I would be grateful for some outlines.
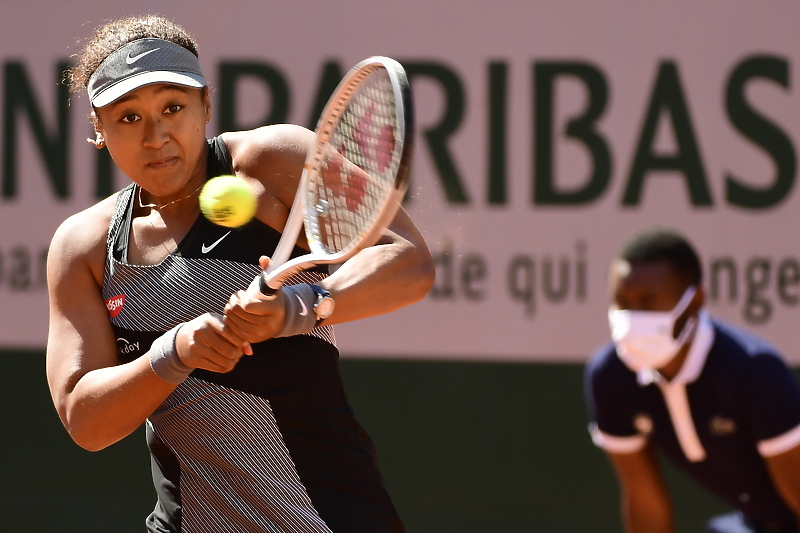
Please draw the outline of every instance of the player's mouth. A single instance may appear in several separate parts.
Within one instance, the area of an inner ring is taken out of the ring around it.
[[[158,170],[165,169],[169,168],[177,164],[179,158],[175,157],[168,157],[149,161],[146,165],[150,168]]]

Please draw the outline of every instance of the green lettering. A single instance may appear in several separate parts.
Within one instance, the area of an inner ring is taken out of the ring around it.
[[[653,171],[676,171],[684,174],[690,195],[691,203],[696,206],[711,206],[712,202],[705,171],[702,165],[699,149],[694,133],[676,64],[670,60],[660,65],[653,93],[648,107],[622,202],[626,206],[634,206],[640,203],[645,178]],[[677,153],[671,155],[654,153],[653,146],[659,120],[663,113],[669,118],[674,132],[677,145]]]
[[[426,129],[422,133],[426,141],[444,188],[445,194],[450,203],[461,204],[468,204],[470,200],[462,184],[460,176],[454,160],[449,151],[447,145],[449,138],[453,135],[460,125],[465,113],[465,102],[464,89],[458,76],[448,67],[441,64],[425,62],[404,64],[410,83],[413,78],[425,77],[429,78],[440,85],[445,94],[445,108],[442,118],[439,123]]]
[[[724,274],[727,278],[728,283],[727,298],[728,303],[737,301],[737,284],[736,282],[738,274],[736,264],[732,258],[726,257],[713,259],[710,264],[710,297],[711,301],[716,302],[721,301],[723,296],[720,288]]]
[[[3,197],[15,197],[17,193],[18,153],[18,121],[21,115],[25,116],[33,133],[34,143],[40,154],[56,197],[67,198],[69,189],[69,93],[68,86],[62,82],[63,73],[70,65],[66,62],[59,62],[55,68],[53,78],[57,87],[55,97],[55,129],[48,131],[43,114],[35,96],[35,92],[24,65],[20,62],[12,61],[5,64],[4,70],[3,133],[3,158],[1,191]]]
[[[786,133],[753,109],[745,96],[747,84],[753,79],[762,78],[773,81],[784,88],[789,88],[788,64],[785,59],[775,57],[755,56],[744,60],[732,71],[726,90],[726,107],[728,115],[734,127],[752,142],[765,150],[775,163],[776,173],[771,183],[765,187],[752,187],[742,183],[741,179],[731,173],[726,173],[726,198],[731,204],[752,209],[764,209],[775,205],[786,198],[793,187],[796,171],[796,157],[792,143]]]
[[[586,204],[598,198],[609,185],[611,174],[611,156],[607,143],[595,128],[596,121],[605,110],[608,97],[608,88],[603,74],[595,67],[584,63],[570,62],[541,62],[534,65],[534,94],[534,184],[532,201],[539,205],[575,205]],[[570,76],[581,81],[588,90],[588,104],[585,111],[581,116],[570,119],[565,130],[566,137],[578,140],[587,148],[593,161],[591,174],[582,187],[568,191],[557,190],[553,159],[554,151],[554,133],[555,83],[559,77]]]
[[[746,291],[745,306],[743,312],[745,318],[749,323],[759,324],[767,322],[772,314],[772,305],[770,301],[763,296],[763,291],[768,288],[770,281],[771,264],[768,258],[760,257],[755,257],[746,264],[745,275],[745,281]]]
[[[315,129],[319,118],[322,114],[324,107],[340,81],[344,76],[341,66],[337,62],[329,61],[324,65],[320,82],[318,88],[307,123],[309,129]]]
[[[778,265],[777,284],[777,290],[779,298],[788,306],[792,306],[797,305],[800,300],[797,289],[800,284],[800,264],[795,258],[786,258]]]
[[[221,131],[249,130],[264,125],[287,122],[290,108],[290,93],[288,85],[284,76],[278,69],[265,63],[249,62],[222,62],[219,67],[220,96],[219,101],[219,127]],[[271,107],[264,117],[249,118],[245,121],[239,122],[237,88],[241,78],[251,78],[264,83],[271,96]]]
[[[114,184],[113,180],[114,172],[114,164],[108,149],[106,148],[100,150],[96,150],[95,159],[95,174],[96,178],[95,185],[95,194],[96,198],[104,198],[110,195],[114,192]]]
[[[489,101],[487,121],[488,125],[488,189],[487,194],[489,204],[505,204],[507,200],[507,134],[508,65],[504,62],[496,61],[489,64],[489,76],[488,97]]]

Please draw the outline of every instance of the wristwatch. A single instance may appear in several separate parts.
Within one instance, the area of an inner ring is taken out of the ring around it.
[[[315,284],[309,284],[316,294],[316,300],[313,306],[313,310],[317,318],[316,326],[318,325],[324,320],[331,316],[335,307],[335,302],[330,292]]]

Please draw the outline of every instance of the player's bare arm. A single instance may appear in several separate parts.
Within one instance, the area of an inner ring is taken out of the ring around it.
[[[336,312],[324,323],[333,324],[355,320],[390,312],[420,300],[428,291],[433,282],[434,268],[430,253],[421,235],[408,216],[401,208],[387,230],[374,246],[366,248],[351,258],[319,285],[331,292],[336,302]],[[256,131],[225,135],[238,175],[259,176],[261,204],[257,216],[275,229],[282,231],[295,196],[307,151],[314,137],[313,132],[297,126],[281,125],[262,128]],[[281,300],[250,301],[242,295],[234,295],[225,312],[231,320],[231,326],[252,341],[265,340],[281,329],[282,319],[283,304]],[[302,234],[297,245],[308,248]]]
[[[430,253],[420,233],[402,207],[387,231],[375,246],[364,249],[346,262],[321,284],[335,296],[337,303],[336,311],[325,323],[336,324],[391,312],[420,300],[428,293],[434,281],[435,269]]]
[[[790,508],[791,508],[800,523],[800,444],[782,453],[764,458],[771,476],[779,493]]]
[[[48,283],[50,302],[50,325],[47,350],[47,375],[52,396],[61,420],[76,443],[90,450],[101,449],[121,439],[140,425],[149,413],[153,411],[174,387],[158,379],[151,371],[145,358],[126,365],[117,366],[117,347],[100,290],[105,249],[105,234],[113,200],[108,200],[66,220],[54,235],[48,258]]]
[[[257,218],[277,231],[282,232],[290,211],[300,180],[307,153],[314,138],[314,133],[304,127],[288,124],[282,124],[261,127],[250,131],[224,133],[222,136],[231,156],[234,171],[236,175],[247,180],[253,188],[258,199]],[[301,235],[298,239],[298,245],[307,249],[307,242]]]
[[[97,450],[104,448],[123,438],[139,427],[176,387],[160,378],[150,369],[149,352],[129,363],[118,365],[117,345],[100,289],[102,281],[107,229],[113,202],[113,197],[66,220],[54,235],[48,258],[48,286],[50,301],[50,325],[47,350],[47,376],[52,397],[61,420],[75,442],[86,449]],[[208,316],[200,317],[181,329],[178,348],[185,364],[193,368],[199,367],[220,372],[230,370],[243,352],[234,342],[243,343],[231,331],[223,327],[219,318]]]
[[[649,445],[642,449],[631,453],[607,453],[608,457],[614,468],[620,484],[622,515],[627,533],[674,533],[672,504],[653,449]]]

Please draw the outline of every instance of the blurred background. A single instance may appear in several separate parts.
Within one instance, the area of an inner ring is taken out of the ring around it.
[[[746,1],[478,1],[408,0],[399,4],[369,1],[141,0],[4,0],[0,36],[0,356],[7,378],[0,394],[6,412],[0,444],[2,532],[138,532],[155,502],[143,429],[104,451],[91,453],[74,446],[57,418],[48,393],[44,369],[47,317],[45,262],[49,239],[62,220],[129,183],[106,154],[85,142],[91,134],[86,95],[70,95],[60,79],[94,27],[117,17],[153,12],[175,19],[196,36],[215,111],[207,135],[287,121],[312,127],[334,85],[353,64],[370,55],[391,55],[407,68],[416,104],[416,150],[406,208],[427,240],[437,264],[437,282],[425,301],[387,316],[336,327],[345,384],[356,413],[376,443],[385,480],[410,532],[620,532],[616,481],[602,453],[589,441],[582,390],[583,364],[607,338],[606,267],[620,243],[634,231],[658,223],[687,233],[703,256],[710,312],[772,340],[795,366],[799,363],[800,262],[796,234],[800,216],[796,186],[800,114],[795,66],[800,60],[799,3],[785,0],[762,3]],[[727,508],[666,466],[681,532],[701,531],[705,518]]]

